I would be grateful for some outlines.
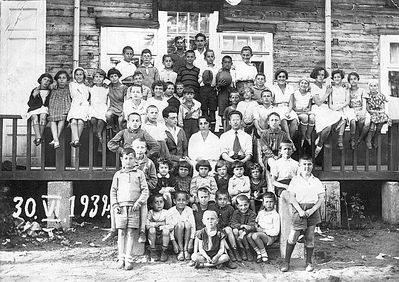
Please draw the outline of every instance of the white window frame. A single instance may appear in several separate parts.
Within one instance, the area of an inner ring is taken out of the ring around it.
[[[231,55],[240,54],[240,50],[223,50],[223,36],[228,35],[230,36],[233,35],[237,37],[248,37],[252,38],[252,36],[260,37],[264,37],[265,47],[266,50],[261,52],[252,52],[256,55],[263,57],[264,69],[264,73],[266,77],[266,85],[272,85],[274,80],[273,77],[273,34],[265,32],[243,32],[239,33],[232,31],[228,31],[219,34],[219,40],[220,60],[225,55]],[[250,42],[248,45],[251,46]]]
[[[389,79],[388,75],[389,71],[399,71],[399,64],[390,64],[390,43],[399,43],[399,35],[380,35],[380,91],[389,97],[391,93],[389,83]]]

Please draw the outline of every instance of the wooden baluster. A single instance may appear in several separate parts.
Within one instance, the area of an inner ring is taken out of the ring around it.
[[[94,151],[93,144],[93,128],[91,124],[89,127],[89,171],[92,172],[93,170],[93,149]],[[96,150],[97,152],[97,149]]]
[[[327,138],[329,139],[325,142],[330,146],[325,147],[326,143],[324,146],[323,164],[323,171],[331,171],[332,169],[332,143],[331,138]]]
[[[31,119],[28,119],[27,124],[27,133],[26,138],[27,136],[26,156],[26,171],[28,171],[28,173],[31,169],[31,150],[32,140],[31,136],[32,132],[31,123]]]
[[[105,171],[106,171],[106,161],[107,145],[107,140],[106,135],[107,137],[106,130],[107,130],[106,127],[105,127],[102,133],[102,137],[103,141],[102,146],[102,170]]]
[[[0,118],[0,164],[2,164],[3,150],[3,118]]]
[[[118,151],[115,153],[116,157],[115,160],[116,158],[116,165],[115,166],[117,171],[120,170],[120,162],[119,157],[120,155]]]
[[[382,147],[381,142],[381,134],[379,134],[377,140],[378,147],[377,150],[377,160],[376,169],[377,171],[381,171],[381,156],[382,152],[381,147]]]
[[[365,171],[369,171],[370,157],[370,151],[367,147],[366,149],[365,156]]]
[[[47,146],[44,141],[41,145],[41,171],[44,171],[45,169],[45,162],[46,148]]]
[[[397,142],[397,141],[399,137],[399,122],[392,124],[392,142],[394,142],[393,151],[393,165],[392,169],[393,171],[397,171],[398,170],[399,162],[399,142]]]
[[[80,151],[79,147],[75,147],[77,148],[72,148],[72,152],[74,149],[74,165],[75,171],[79,171],[79,159]]]
[[[356,171],[359,169],[357,168],[358,162],[358,150],[359,146],[358,147],[357,145],[353,151],[353,171],[357,172]]]
[[[388,136],[388,171],[392,171],[393,170],[394,162],[394,152],[393,133],[393,126],[389,127],[388,130],[387,134]]]
[[[345,149],[344,147],[341,151],[340,149],[341,153],[341,158],[340,167],[340,171],[345,171]]]
[[[65,147],[65,136],[64,131],[59,138],[60,146],[59,148],[55,150],[56,154],[56,171],[59,173],[63,172],[65,169]]]
[[[12,118],[12,171],[15,171],[16,169],[16,165],[17,147],[17,118]]]

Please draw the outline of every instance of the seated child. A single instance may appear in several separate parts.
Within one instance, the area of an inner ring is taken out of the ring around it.
[[[185,87],[184,89],[182,102],[178,111],[178,125],[184,129],[188,141],[190,139],[191,135],[199,131],[198,124],[198,118],[202,115],[201,108],[201,103],[194,99],[195,92],[193,88],[189,87]]]
[[[190,186],[192,178],[191,176],[192,174],[192,168],[191,164],[187,161],[183,160],[184,161],[179,161],[176,168],[177,170],[176,183],[177,181],[178,187],[177,185],[177,190],[186,192],[188,195],[190,192]]]
[[[254,114],[259,104],[256,101],[252,100],[253,93],[253,89],[248,87],[247,86],[244,90],[243,96],[244,100],[239,102],[237,106],[237,110],[241,112],[243,116],[243,121],[244,131],[249,134],[253,133],[254,125]]]
[[[106,125],[106,114],[108,107],[108,88],[104,82],[106,75],[105,70],[99,69],[95,71],[93,80],[94,84],[89,90],[91,98],[90,101],[89,116],[91,124],[93,129],[93,133],[98,137],[99,143],[103,143],[103,131]],[[100,150],[103,146],[98,146]]]
[[[153,105],[157,107],[160,113],[161,112],[169,105],[167,101],[164,97],[164,91],[166,90],[166,86],[163,82],[159,81],[157,81],[153,83],[152,88],[154,96],[150,98],[147,99],[148,105]],[[158,115],[157,122],[161,124],[165,122],[164,121],[162,115]]]
[[[168,256],[166,252],[169,244],[170,238],[171,229],[173,229],[173,226],[167,224],[166,222],[168,211],[164,209],[164,200],[162,194],[157,194],[152,197],[152,203],[151,201],[152,209],[148,213],[146,227],[148,231],[148,239],[150,246],[150,257],[156,261],[167,262]],[[156,243],[162,243],[162,250],[159,258],[156,248]]]
[[[193,245],[195,234],[195,221],[192,209],[187,206],[189,199],[188,194],[183,191],[176,191],[174,200],[175,206],[169,209],[167,223],[172,224],[173,228],[171,236],[171,240],[173,245],[174,252],[179,255],[176,258],[180,261],[186,260],[190,260],[191,256],[190,255],[193,249]]]
[[[227,193],[228,193],[228,188],[229,178],[230,178],[228,174],[228,162],[224,160],[220,160],[216,163],[215,167],[215,171],[216,173],[214,177],[215,178],[218,189],[218,191],[223,191]]]
[[[164,93],[164,96],[168,104],[168,106],[171,106],[177,109],[179,109],[181,104],[181,102],[180,100],[175,93],[175,85],[171,82],[167,82],[166,85],[166,89]]]
[[[221,115],[223,126],[223,131],[226,132],[231,129],[231,126],[229,122],[229,116],[232,111],[237,110],[237,106],[240,100],[240,94],[235,90],[233,90],[229,95],[230,106],[226,106],[223,113],[218,115]]]
[[[262,92],[267,89],[268,89],[265,84],[266,82],[266,78],[265,74],[261,73],[258,73],[255,77],[255,84],[253,88],[254,92],[252,98],[252,100],[259,102],[261,102],[261,100]]]
[[[218,228],[226,233],[229,245],[226,245],[226,249],[229,256],[232,261],[237,261],[241,262],[242,260],[237,250],[237,246],[235,238],[233,232],[232,228],[230,226],[231,219],[234,212],[234,208],[229,204],[230,200],[229,199],[229,195],[227,191],[218,190],[216,194],[216,209],[219,219],[218,224]],[[231,252],[230,250],[231,247]]]
[[[113,178],[110,194],[112,210],[113,208],[115,212],[116,227],[118,230],[118,268],[123,268],[124,266],[126,270],[131,270],[133,266],[132,250],[134,246],[133,235],[134,230],[140,227],[140,207],[145,204],[148,198],[148,188],[144,173],[140,170],[138,168],[136,161],[136,155],[134,150],[130,148],[125,149],[123,149],[121,159],[122,169],[116,172]]]
[[[225,239],[226,235],[217,228],[218,219],[217,215],[215,211],[206,211],[203,216],[203,224],[206,226],[198,232],[197,237],[199,241],[199,252],[194,254],[193,255],[192,259],[195,263],[195,268],[214,267],[214,266],[229,262],[229,256],[225,252]]]
[[[278,214],[275,209],[275,195],[271,192],[266,192],[263,196],[263,209],[259,211],[259,212],[256,218],[256,232],[252,233],[251,237],[247,237],[249,242],[254,249],[257,254],[256,262],[259,263],[268,261],[268,256],[266,248],[271,245],[277,240],[280,230],[280,218]]]
[[[256,213],[258,209],[262,202],[262,198],[263,194],[267,191],[267,183],[266,179],[263,178],[263,170],[261,166],[257,163],[255,163],[250,166],[250,186],[251,192],[250,205],[251,209]]]
[[[153,83],[160,80],[159,72],[158,72],[157,68],[153,66],[152,61],[152,54],[150,50],[148,49],[143,49],[141,53],[141,60],[142,64],[136,69],[139,71],[143,74],[143,85],[146,85],[147,87],[151,87]]]
[[[106,113],[106,117],[107,123],[112,129],[115,132],[122,130],[123,126],[123,104],[127,91],[128,87],[120,82],[120,78],[122,75],[119,70],[115,68],[111,68],[107,74],[107,78],[110,80],[108,97],[109,99],[109,107]]]
[[[257,108],[254,113],[254,123],[257,130],[257,132],[259,136],[266,132],[267,127],[268,129],[267,119],[268,117],[271,113],[276,111],[276,108],[272,105],[273,101],[273,95],[271,91],[272,90],[267,89],[262,91],[261,95],[261,99],[259,101],[261,104],[257,106]]]
[[[141,129],[141,115],[135,112],[128,115],[127,122],[127,128],[120,131],[109,141],[107,145],[109,150],[113,152],[121,152],[122,148],[127,148],[132,146],[133,140],[140,138],[145,140],[148,150],[148,155],[151,159],[155,159],[159,156],[160,150],[160,146],[156,140],[152,137],[145,130]]]
[[[130,114],[131,113],[136,112],[140,114],[142,118],[142,120],[146,118],[146,113],[148,105],[147,101],[143,100],[142,97],[143,88],[139,85],[134,84],[128,88],[126,96],[131,98],[125,99],[125,100],[123,104],[123,109],[124,117],[127,121],[127,119]]]
[[[249,200],[251,191],[250,186],[250,180],[248,176],[244,176],[244,165],[245,164],[240,161],[234,161],[231,166],[231,167],[233,171],[233,176],[229,179],[228,190],[229,193],[232,199],[231,200],[233,205],[236,205],[236,200],[239,195],[245,195]]]
[[[210,192],[208,188],[209,187],[200,187],[197,192],[198,206],[196,206],[195,209],[193,204],[193,211],[196,224],[196,231],[200,230],[205,227],[204,226],[202,222],[203,213],[207,210],[216,210],[216,207],[214,202],[210,201]]]
[[[142,86],[143,91],[142,92],[142,98],[143,100],[147,100],[152,97],[152,93],[151,88],[145,85],[143,85],[144,76],[142,72],[137,70],[136,70],[133,76],[133,84],[137,85]],[[126,98],[127,99],[131,98],[127,95]]]
[[[246,195],[239,195],[237,198],[237,210],[235,210],[232,216],[230,227],[233,229],[233,233],[241,251],[241,256],[243,260],[253,261],[253,258],[247,238],[247,236],[252,236],[252,232],[256,230],[255,227],[256,213],[249,209],[250,204],[249,199]]]
[[[177,75],[177,73],[173,71],[172,65],[173,67],[173,62],[171,57],[169,54],[165,54],[162,58],[162,62],[164,66],[164,69],[160,70],[159,73],[159,79],[165,83],[170,82],[174,84],[176,83]]]
[[[154,190],[151,194],[162,194],[165,200],[165,206],[168,210],[172,205],[172,192],[173,194],[176,190],[177,186],[176,180],[173,175],[169,173],[173,167],[171,162],[168,160],[162,159],[158,161],[158,175],[157,173],[158,180]]]
[[[296,243],[300,234],[304,231],[305,235],[306,263],[306,271],[312,272],[314,269],[312,262],[312,258],[314,247],[314,232],[316,225],[321,222],[321,218],[319,209],[324,200],[324,195],[325,193],[323,185],[320,180],[312,175],[313,164],[311,158],[306,156],[302,156],[299,161],[299,175],[295,176],[291,181],[288,188],[291,203],[293,207],[293,212],[290,232],[287,240],[285,261],[280,270],[283,272],[288,272],[290,265],[290,259]]]
[[[297,174],[298,166],[298,162],[292,159],[291,156],[293,152],[293,146],[292,142],[288,141],[283,141],[280,145],[279,153],[281,156],[274,164],[271,170],[272,183],[274,186],[275,190],[274,192],[279,198],[282,192],[282,191],[286,190],[292,178]]]
[[[193,203],[197,203],[198,201],[197,194],[197,190],[201,187],[209,187],[210,195],[210,200],[214,202],[215,200],[215,196],[217,189],[218,191],[217,185],[215,179],[211,176],[207,175],[211,169],[211,168],[210,164],[208,160],[199,160],[196,165],[195,167],[199,174],[198,175],[193,177],[191,181],[190,188],[190,197],[191,195],[190,202]]]

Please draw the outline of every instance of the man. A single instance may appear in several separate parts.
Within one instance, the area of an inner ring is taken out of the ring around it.
[[[247,169],[251,163],[253,152],[252,145],[253,147],[251,136],[243,131],[241,128],[242,120],[243,117],[241,112],[234,110],[229,114],[229,123],[231,126],[230,130],[222,134],[220,138],[221,150],[221,158],[230,163],[234,162],[235,160],[239,160],[245,164]]]
[[[196,49],[194,50],[196,59],[193,64],[201,70],[203,69],[207,66],[207,62],[205,61],[205,57],[206,47],[205,49],[206,43],[206,35],[202,33],[198,33],[195,37],[195,41]]]
[[[193,134],[190,139],[188,145],[188,155],[192,162],[193,168],[199,160],[208,160],[210,163],[213,170],[216,163],[219,158],[221,152],[220,149],[220,141],[218,137],[213,133],[209,129],[210,124],[209,120],[205,117],[201,115],[198,119],[199,132]]]
[[[171,55],[171,56],[173,63],[173,71],[177,73],[180,67],[186,65],[185,52],[185,39],[181,36],[176,36],[174,40],[174,44],[176,49]]]

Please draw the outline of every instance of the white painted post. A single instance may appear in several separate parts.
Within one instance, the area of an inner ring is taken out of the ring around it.
[[[71,218],[70,203],[69,199],[72,197],[73,191],[73,181],[57,181],[53,182],[48,182],[47,187],[47,197],[43,197],[47,199],[47,227],[54,227],[71,228]],[[51,202],[55,201],[54,206]]]
[[[384,182],[382,186],[382,217],[384,221],[390,224],[399,224],[399,182]]]

